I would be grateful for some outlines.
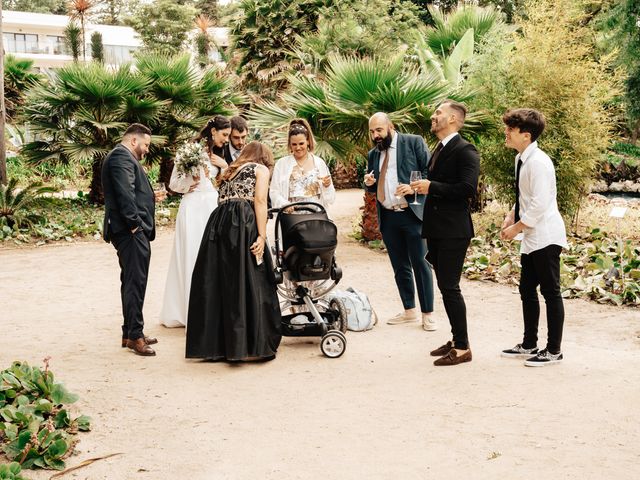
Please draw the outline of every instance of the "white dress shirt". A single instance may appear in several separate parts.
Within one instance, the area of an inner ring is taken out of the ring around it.
[[[234,161],[238,158],[241,152],[241,150],[236,149],[230,141],[229,144],[228,144],[231,157],[233,160]]]
[[[450,140],[451,141],[457,134],[458,136],[458,132],[453,132],[439,142],[442,143],[442,147],[444,148]]]
[[[520,214],[520,219],[525,226],[520,250],[521,254],[528,254],[551,245],[567,247],[566,232],[564,222],[559,212],[556,199],[556,181],[554,165],[549,157],[537,146],[537,142],[533,142],[522,153],[517,155],[515,160],[516,170],[518,160],[522,158],[522,163],[519,180]]]
[[[400,199],[396,198],[395,193],[399,184],[397,172],[397,148],[398,136],[395,131],[391,133],[393,136],[391,144],[388,150],[388,155],[384,189],[385,195],[385,199],[382,203],[383,206],[388,209],[392,209],[396,206],[406,206],[406,201],[403,196]],[[383,165],[385,155],[384,151],[380,152],[379,171],[380,172]]]

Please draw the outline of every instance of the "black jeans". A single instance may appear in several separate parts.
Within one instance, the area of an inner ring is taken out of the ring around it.
[[[135,340],[144,336],[143,331],[144,326],[143,307],[146,290],[151,251],[149,240],[140,228],[135,234],[126,231],[113,235],[111,240],[117,252],[121,271],[121,296],[123,317],[122,336],[131,340]]]
[[[561,347],[564,319],[564,310],[560,287],[560,255],[562,247],[554,244],[521,256],[521,273],[519,289],[522,303],[524,326],[523,348],[533,348],[537,346],[540,309],[537,291],[538,284],[545,300],[548,331],[547,350],[551,353],[556,354],[561,352]]]
[[[469,348],[466,313],[466,305],[459,286],[465,257],[471,239],[465,238],[453,238],[439,239],[427,238],[428,253],[427,257],[433,266],[436,276],[439,289],[442,295],[444,306],[451,326],[454,348],[464,350]]]

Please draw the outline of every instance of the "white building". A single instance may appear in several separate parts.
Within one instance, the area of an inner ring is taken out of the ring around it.
[[[58,68],[73,62],[73,58],[67,52],[64,39],[64,32],[70,20],[68,16],[26,12],[2,11],[3,32],[4,51],[18,58],[33,60],[35,69]],[[104,63],[111,65],[119,65],[133,59],[133,53],[143,45],[134,29],[130,27],[103,25],[87,23],[85,27],[86,55],[87,61],[91,60],[90,37],[96,31],[101,33],[104,47]],[[228,28],[211,28],[209,31],[218,47],[225,49],[228,45]],[[221,54],[214,48],[210,55],[213,61],[221,61]]]

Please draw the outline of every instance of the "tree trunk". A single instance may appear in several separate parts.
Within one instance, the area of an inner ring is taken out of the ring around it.
[[[7,184],[8,180],[6,165],[5,131],[5,113],[4,90],[4,48],[0,48],[0,184]],[[0,40],[3,39],[2,26],[2,2],[0,2]]]
[[[364,196],[364,204],[361,208],[362,212],[362,219],[360,225],[363,240],[367,241],[380,240],[382,239],[378,223],[376,201],[376,194],[371,192],[365,191]]]
[[[636,145],[640,134],[640,121],[638,121],[635,127],[632,132],[631,143],[634,145]]]
[[[104,195],[102,186],[101,175],[102,165],[104,160],[103,156],[99,158],[94,160],[92,166],[92,177],[90,185],[89,200],[93,203],[99,205],[104,205]]]
[[[332,181],[336,189],[357,188],[361,187],[358,180],[358,175],[357,166],[355,162],[344,163],[339,161],[335,166],[332,173]]]

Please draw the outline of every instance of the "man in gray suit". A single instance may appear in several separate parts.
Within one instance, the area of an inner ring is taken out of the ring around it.
[[[102,182],[105,200],[105,212],[103,232],[104,240],[113,244],[117,252],[121,271],[121,296],[124,321],[122,327],[122,347],[127,347],[142,356],[152,356],[156,353],[149,345],[157,343],[156,339],[145,336],[143,332],[144,324],[142,312],[147,282],[150,259],[150,243],[155,237],[155,196],[150,183],[139,161],[148,153],[151,133],[148,127],[140,124],[131,124],[126,131],[122,140],[106,157],[102,166]]]
[[[427,245],[421,235],[424,204],[424,195],[417,196],[419,204],[413,205],[414,191],[409,185],[411,172],[416,171],[426,178],[429,153],[422,136],[398,133],[385,113],[380,112],[373,115],[369,121],[370,136],[376,146],[368,153],[368,166],[364,181],[368,191],[376,193],[378,218],[380,229],[394,272],[395,281],[405,310],[387,321],[391,325],[414,322],[419,319],[415,307],[415,298],[414,275],[422,314],[422,325],[424,330],[433,331],[437,329],[437,325],[432,315],[433,307],[433,282],[431,269],[425,258]]]

